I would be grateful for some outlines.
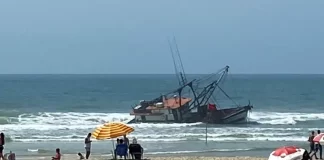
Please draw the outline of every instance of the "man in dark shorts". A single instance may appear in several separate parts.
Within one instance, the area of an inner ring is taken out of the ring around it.
[[[312,131],[310,136],[309,137],[308,141],[310,144],[310,150],[309,154],[311,155],[311,159],[314,155],[316,159],[318,159],[316,155],[316,151],[314,141],[313,140],[315,136],[315,132],[313,131]],[[313,152],[313,155],[310,154]]]

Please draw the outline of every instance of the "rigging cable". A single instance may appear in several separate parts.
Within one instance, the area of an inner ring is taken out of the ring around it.
[[[232,101],[235,105],[239,107],[239,105],[230,97],[229,96],[221,87],[217,85],[218,88],[222,91],[224,95]]]
[[[176,76],[178,80],[180,87],[181,85],[181,81],[178,74],[179,74],[175,60],[174,54],[170,40],[168,40],[169,45],[172,57],[175,71],[176,72]]]

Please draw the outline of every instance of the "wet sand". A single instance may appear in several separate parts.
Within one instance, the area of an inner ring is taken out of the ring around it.
[[[189,157],[153,157],[150,159],[155,160],[267,160],[267,158],[255,157],[204,157],[198,156],[200,157],[191,156]]]

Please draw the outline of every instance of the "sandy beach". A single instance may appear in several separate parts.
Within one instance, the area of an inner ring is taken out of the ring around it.
[[[151,156],[153,157],[148,156],[144,158],[146,159],[155,160],[267,160],[267,158],[261,157],[239,157],[241,156],[233,157],[213,157],[195,156],[175,156],[159,157]],[[52,158],[49,156],[28,156],[23,158],[21,157],[17,157],[16,156],[17,160],[32,160],[30,159],[38,160],[45,159],[47,160]],[[109,156],[99,155],[95,155],[91,157],[90,160],[107,160],[112,158]],[[63,155],[62,160],[78,160],[78,157],[75,155],[71,155],[71,154],[69,155]]]
[[[196,156],[172,156],[162,157],[150,156],[146,156],[145,159],[156,160],[267,160],[267,158],[261,157],[245,157],[241,156],[231,157],[214,157]],[[16,156],[17,160],[31,160],[31,159],[35,160],[39,160],[46,159],[47,160],[52,158],[49,156],[28,156],[23,158],[21,157],[17,157]],[[94,155],[90,157],[90,160],[106,160],[111,159],[111,156],[99,155]],[[66,154],[68,155],[62,155],[62,160],[78,160],[78,159],[77,155]]]
[[[191,157],[152,157],[149,159],[156,160],[267,160],[267,158],[255,157],[210,157],[196,156],[198,157],[194,156],[189,156]]]

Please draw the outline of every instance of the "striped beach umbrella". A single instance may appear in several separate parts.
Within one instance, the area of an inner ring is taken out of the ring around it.
[[[107,123],[102,126],[95,129],[92,133],[92,137],[98,140],[110,139],[119,137],[125,135],[126,135],[134,131],[134,128],[131,127],[123,123],[117,122],[109,122],[111,123]]]
[[[324,133],[322,133],[317,135],[316,135],[313,140],[314,142],[323,143],[324,141]]]

